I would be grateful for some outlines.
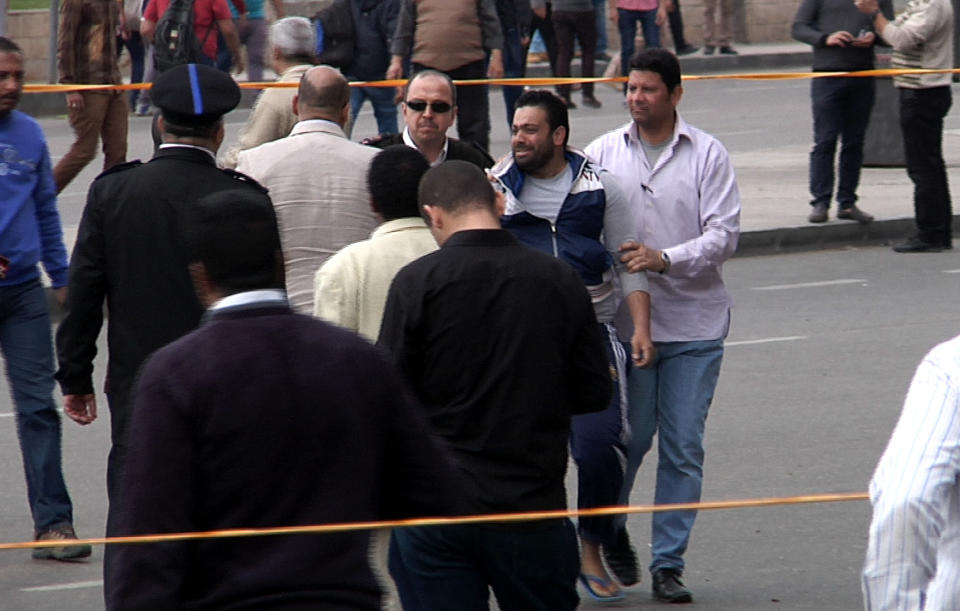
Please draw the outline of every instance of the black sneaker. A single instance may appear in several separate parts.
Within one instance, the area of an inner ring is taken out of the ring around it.
[[[896,252],[901,253],[935,253],[952,249],[952,245],[950,242],[940,243],[931,243],[914,236],[901,243],[895,245],[891,248]]]
[[[666,568],[655,571],[652,578],[652,590],[654,595],[657,599],[672,603],[688,603],[692,602],[692,592],[688,590],[680,579],[681,573],[673,569]]]
[[[62,547],[50,547],[34,548],[31,555],[35,559],[51,559],[63,561],[69,561],[89,557],[92,552],[91,545],[66,545]],[[40,533],[36,536],[36,541],[48,541],[61,540],[65,541],[74,540],[78,538],[72,526],[68,524],[64,524]]]
[[[739,53],[730,46],[721,46],[718,52],[722,55],[739,55]]]
[[[699,47],[690,44],[686,44],[676,50],[676,54],[678,57],[688,55],[695,53],[699,50]]]

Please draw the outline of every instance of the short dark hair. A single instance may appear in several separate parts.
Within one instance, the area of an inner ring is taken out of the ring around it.
[[[189,209],[184,228],[189,259],[191,263],[203,263],[211,283],[227,295],[248,290],[285,287],[283,273],[278,268],[278,260],[282,251],[277,220],[272,202],[267,194],[252,188],[237,188],[213,193],[198,200]]]
[[[418,150],[402,144],[386,147],[374,157],[368,170],[367,181],[375,210],[386,220],[420,216],[418,200],[418,186],[422,177],[430,167],[423,155]]]
[[[1,36],[0,37],[0,53],[16,53],[23,56],[23,52],[21,48],[15,43],[11,39]]]
[[[460,160],[450,160],[429,169],[420,181],[419,192],[419,202],[421,206],[435,206],[455,215],[468,208],[481,208],[489,211],[496,217],[495,193],[492,186],[483,171],[472,163]]]
[[[544,89],[534,89],[523,92],[515,103],[515,109],[526,107],[538,107],[544,110],[547,116],[548,124],[552,132],[561,126],[565,128],[564,147],[568,142],[570,133],[568,107],[561,98],[552,92]]]
[[[667,88],[668,92],[672,93],[677,86],[681,84],[681,70],[679,62],[674,54],[664,48],[648,48],[638,51],[631,60],[629,67],[630,71],[636,70],[653,72],[659,74]]]
[[[451,92],[451,102],[452,106],[457,106],[457,88],[451,77],[447,74],[437,70],[429,69],[425,69],[414,73],[409,79],[404,90],[404,102],[408,100],[407,93],[411,85],[418,79],[428,77],[435,77],[445,81],[448,85]]]

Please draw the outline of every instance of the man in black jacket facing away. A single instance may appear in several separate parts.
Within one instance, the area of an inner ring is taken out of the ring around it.
[[[458,463],[467,512],[477,514],[565,509],[564,479],[572,414],[605,409],[612,387],[603,341],[587,292],[575,270],[556,258],[526,248],[499,226],[503,199],[494,193],[482,171],[466,161],[450,161],[428,171],[420,183],[419,200],[440,248],[401,269],[390,288],[378,343],[388,349],[425,408],[433,430],[448,443]],[[484,609],[491,586],[502,609],[560,611],[578,606],[575,585],[579,569],[576,533],[568,519],[527,523],[437,526],[394,530],[389,564],[405,609]]]
[[[145,364],[135,392],[129,437],[131,446],[121,479],[119,508],[115,522],[117,535],[305,525],[386,519],[446,512],[453,488],[445,456],[397,373],[376,349],[352,333],[292,311],[286,300],[280,242],[273,206],[266,195],[244,191],[218,192],[194,204],[186,237],[192,279],[207,310],[202,327],[156,352]],[[368,564],[369,530],[318,535],[298,535],[108,547],[105,563],[105,591],[108,609],[379,609],[379,591]]]

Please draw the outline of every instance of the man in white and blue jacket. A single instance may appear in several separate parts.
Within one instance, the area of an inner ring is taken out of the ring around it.
[[[35,120],[16,110],[23,84],[23,53],[10,39],[0,37],[0,191],[3,195],[0,205],[0,344],[15,404],[17,428],[25,471],[28,496],[37,540],[68,540],[77,538],[72,525],[72,505],[63,479],[61,463],[61,424],[53,397],[54,373],[51,328],[46,297],[37,264],[41,259],[61,305],[65,299],[68,269],[49,155],[43,132]],[[36,548],[32,557],[67,560],[90,556],[90,545]]]
[[[628,203],[613,177],[588,160],[584,154],[567,146],[569,127],[567,107],[559,96],[542,89],[524,92],[517,101],[512,127],[511,152],[490,171],[496,187],[506,195],[506,209],[501,224],[525,245],[556,256],[577,270],[591,295],[597,320],[608,340],[608,355],[617,390],[605,411],[574,416],[570,448],[578,467],[578,502],[580,509],[618,504],[627,441],[626,412],[626,350],[630,350],[634,367],[648,367],[654,360],[654,350],[649,331],[650,304],[645,273],[629,273],[620,262],[620,246],[636,238],[635,223]],[[636,560],[624,530],[614,528],[614,518],[606,516],[580,519],[579,526],[582,548],[582,583],[592,598],[607,601],[624,597],[606,573],[600,555],[602,549],[614,574],[626,586],[637,582]],[[613,321],[621,299],[617,281],[633,322],[634,331],[628,346],[619,341]]]

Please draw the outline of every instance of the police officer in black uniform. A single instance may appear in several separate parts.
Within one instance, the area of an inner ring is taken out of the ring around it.
[[[158,77],[151,89],[151,97],[161,113],[158,123],[163,142],[149,163],[133,162],[117,166],[99,176],[90,189],[70,263],[67,314],[56,335],[59,368],[56,377],[64,394],[64,413],[80,424],[88,424],[98,416],[92,378],[97,337],[103,322],[104,298],[109,312],[108,333],[109,358],[105,389],[110,410],[112,443],[107,468],[108,495],[112,509],[125,449],[124,434],[135,376],[149,354],[197,327],[204,311],[196,296],[188,271],[182,231],[186,209],[205,195],[223,190],[248,188],[267,200],[266,190],[247,176],[216,167],[216,152],[224,139],[223,116],[236,107],[242,94],[231,76],[206,66],[188,64],[175,67]],[[111,531],[109,516],[106,531]]]

